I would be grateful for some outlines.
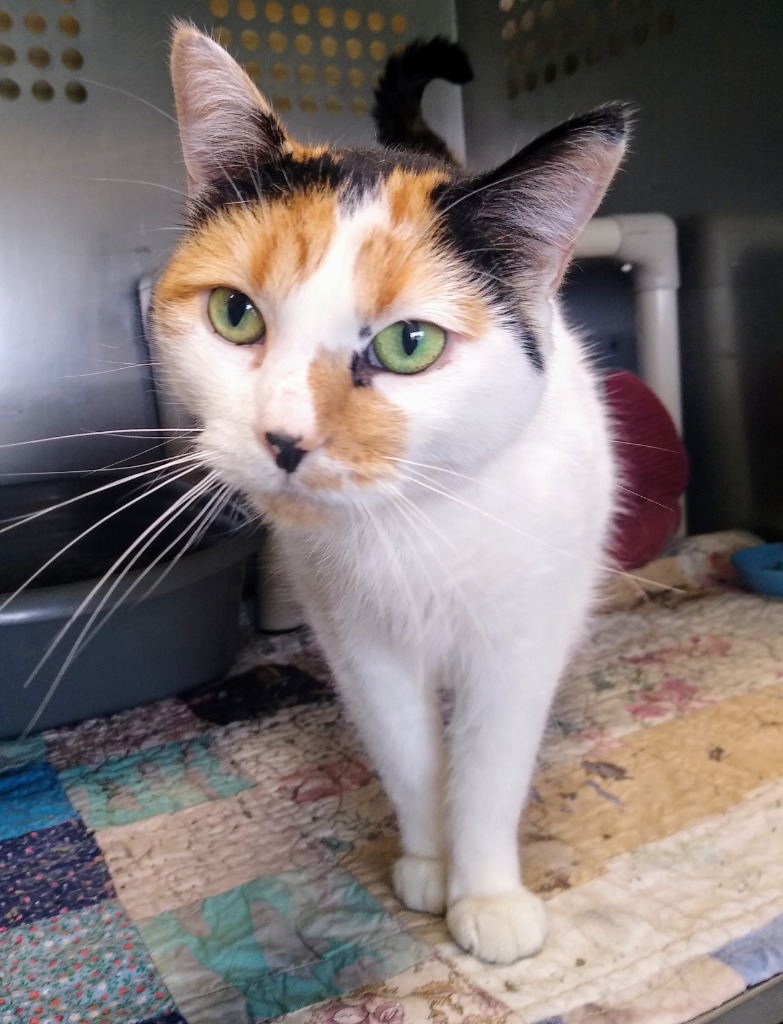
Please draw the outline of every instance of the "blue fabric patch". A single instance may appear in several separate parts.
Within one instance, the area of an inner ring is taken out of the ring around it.
[[[48,763],[38,763],[0,773],[0,840],[23,835],[28,832],[48,828],[73,817],[77,814],[64,792],[56,772]]]
[[[760,983],[783,971],[783,915],[779,915],[759,929],[727,944],[710,954],[734,970],[742,977],[748,986]]]
[[[115,890],[100,850],[92,836],[81,821],[71,820],[46,829],[0,841],[0,926],[11,926],[55,916],[67,911],[90,906],[115,896]]]
[[[206,1020],[211,1009],[230,1001],[245,1002],[247,1016],[257,1023],[385,979],[429,957],[432,950],[411,936],[347,871],[331,866],[315,877],[303,869],[260,878],[231,890],[137,923],[158,970],[184,1016]]]
[[[99,766],[81,765],[62,770],[59,774],[61,783],[86,822],[94,829],[127,824],[153,816],[167,814],[214,799],[230,797],[252,787],[253,781],[245,778],[229,763],[224,763],[211,752],[212,737],[202,737],[184,742],[174,742],[108,760]]]
[[[567,1024],[562,1017],[558,1015],[559,1016],[551,1017],[534,1023],[536,1024]]]

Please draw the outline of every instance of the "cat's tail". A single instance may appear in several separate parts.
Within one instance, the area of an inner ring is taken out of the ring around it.
[[[437,36],[427,42],[417,40],[407,45],[402,51],[391,56],[387,63],[374,94],[375,104],[372,113],[376,123],[378,141],[385,146],[396,147],[438,157],[452,163],[458,162],[444,141],[429,126],[422,116],[421,101],[425,87],[434,79],[441,78],[456,84],[464,84],[472,80],[473,73],[465,51],[458,44],[450,42],[443,36]]]

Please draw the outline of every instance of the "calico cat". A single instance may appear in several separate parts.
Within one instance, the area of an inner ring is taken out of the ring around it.
[[[464,949],[489,962],[507,963],[539,951],[546,935],[544,905],[522,885],[516,830],[556,683],[586,618],[602,561],[614,499],[614,475],[606,417],[577,339],[565,325],[555,297],[576,238],[601,199],[622,157],[630,118],[624,104],[611,104],[561,124],[491,172],[472,176],[439,157],[383,148],[353,151],[294,141],[248,77],[217,43],[184,25],[175,32],[171,66],[189,189],[188,229],[157,285],[152,311],[158,352],[172,385],[200,424],[199,449],[207,465],[262,512],[274,533],[307,615],[332,668],[344,705],[361,733],[397,813],[403,850],[392,875],[397,897],[412,910],[446,914],[451,934]],[[455,690],[453,713],[445,737],[437,690],[446,683]]]

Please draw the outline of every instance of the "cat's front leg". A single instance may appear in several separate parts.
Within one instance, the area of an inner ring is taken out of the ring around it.
[[[425,679],[420,665],[396,651],[364,644],[363,649],[348,656],[340,653],[330,659],[345,706],[357,726],[397,815],[403,853],[395,864],[393,878],[395,892],[402,903],[412,910],[440,914],[446,910],[445,758],[440,711],[434,692]]]
[[[540,951],[546,935],[546,917],[542,901],[522,885],[518,846],[518,824],[563,658],[534,651],[534,645],[512,644],[481,653],[474,652],[473,664],[459,688],[451,730],[450,839],[451,844],[447,919],[452,936],[468,952],[489,962],[508,963]]]

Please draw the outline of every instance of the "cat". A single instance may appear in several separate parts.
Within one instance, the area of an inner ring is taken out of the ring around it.
[[[199,450],[206,464],[262,512],[274,533],[306,614],[333,672],[344,705],[357,727],[397,813],[402,851],[393,869],[393,887],[402,904],[415,911],[443,914],[458,945],[487,962],[508,963],[540,951],[547,931],[543,903],[522,885],[517,838],[518,824],[556,683],[587,618],[610,527],[616,485],[607,419],[579,341],[563,322],[556,295],[576,238],[600,201],[622,158],[629,127],[629,108],[616,102],[560,124],[493,171],[474,175],[454,166],[445,150],[436,156],[390,148],[349,150],[300,144],[290,137],[269,104],[226,50],[188,25],[175,28],[171,68],[189,191],[187,231],[157,283],[151,311],[157,351],[171,385],[200,425]],[[445,735],[437,695],[442,684],[454,687],[454,709]]]

